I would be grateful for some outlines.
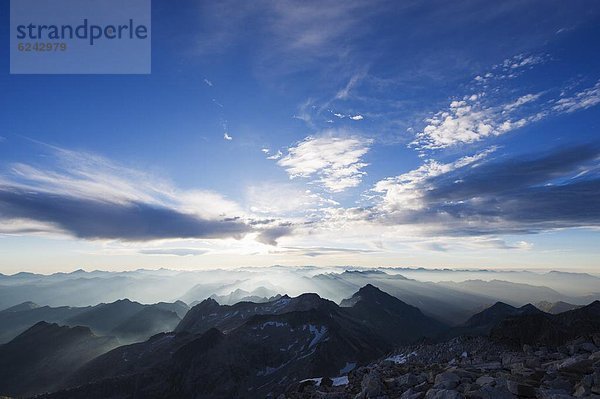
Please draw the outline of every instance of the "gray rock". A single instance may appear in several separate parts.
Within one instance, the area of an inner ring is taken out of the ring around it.
[[[444,389],[431,389],[426,392],[425,399],[464,399],[465,396],[458,392],[454,390]]]
[[[430,388],[430,384],[426,381],[425,381],[421,383],[413,387],[413,388],[415,391],[424,392],[428,390]]]
[[[478,368],[485,370],[497,370],[502,368],[502,363],[498,361],[491,361],[493,362],[489,362],[481,363],[474,366]]]
[[[382,395],[384,390],[381,374],[377,370],[373,369],[366,374],[364,376],[362,380],[361,385],[362,390],[356,398],[374,398]]]
[[[476,384],[477,384],[482,387],[488,385],[495,383],[495,378],[492,377],[488,375],[485,375],[478,378],[477,377]]]
[[[590,395],[591,391],[591,389],[582,384],[578,384],[575,389],[575,391],[573,395],[576,397],[582,397]]]
[[[420,399],[424,397],[426,393],[422,392],[418,392],[416,391],[411,388],[410,388],[404,392],[400,397],[400,399]]]
[[[449,371],[445,371],[436,375],[434,383],[434,388],[439,389],[454,389],[459,385],[460,381],[460,377],[454,373]]]
[[[396,384],[401,387],[405,387],[409,386],[411,387],[416,385],[420,382],[421,382],[419,378],[415,375],[412,373],[407,373],[397,378],[396,379]]]
[[[521,363],[525,360],[524,359],[520,354],[512,353],[507,353],[502,355],[502,365],[506,367],[509,366],[513,365],[517,363]]]
[[[594,375],[592,374],[584,376],[579,383],[589,388],[591,388],[594,384]]]
[[[563,377],[559,377],[545,383],[549,388],[571,392],[573,388],[573,384],[569,381]]]
[[[483,399],[513,399],[516,397],[505,388],[498,387],[494,387],[490,385],[487,385],[480,388],[477,392],[477,396]]]
[[[592,353],[598,350],[598,348],[593,343],[589,342],[586,342],[579,345],[580,350],[590,353]]]
[[[534,358],[529,358],[525,360],[525,366],[528,368],[533,369],[541,367],[541,363],[539,358],[533,357]]]
[[[536,392],[535,387],[527,384],[516,381],[510,380],[507,383],[507,387],[510,392],[515,395],[522,397],[536,397]]]
[[[538,390],[538,397],[541,399],[573,399],[574,397],[563,390],[551,389],[542,389]]]
[[[592,371],[593,362],[586,357],[580,357],[572,357],[565,360],[558,366],[558,369],[562,371],[578,373],[586,373]]]

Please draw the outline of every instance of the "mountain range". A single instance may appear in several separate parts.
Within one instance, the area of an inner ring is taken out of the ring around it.
[[[32,301],[25,301],[0,311],[0,336],[7,342],[0,346],[0,395],[27,397],[39,394],[46,398],[184,398],[277,397],[303,381],[330,381],[334,384],[343,384],[363,366],[387,357],[401,347],[442,343],[465,337],[488,337],[499,347],[519,347],[524,344],[555,347],[583,335],[600,334],[600,301],[583,305],[556,301],[558,290],[502,281],[467,280],[462,282],[435,282],[419,281],[381,270],[353,270],[325,273],[307,268],[294,276],[299,287],[312,287],[317,291],[290,295],[282,291],[285,284],[244,277],[232,283],[223,284],[213,281],[191,284],[187,292],[179,291],[179,297],[202,291],[206,296],[191,307],[180,301],[145,304],[126,299],[90,306],[41,306]],[[23,281],[41,281],[44,277],[21,275],[9,283],[18,288]],[[67,275],[47,278],[65,283],[78,280],[87,272],[77,272],[75,276]],[[523,292],[509,301],[490,300],[495,294],[505,299],[513,288]],[[389,358],[400,364],[408,359],[406,355]],[[111,278],[99,272],[90,278]],[[530,297],[537,304],[521,303]],[[216,292],[208,287],[220,287]]]
[[[553,302],[561,301],[575,305],[584,305],[600,298],[600,277],[586,273],[511,271],[384,268],[376,269],[345,268],[287,267],[274,266],[225,270],[178,271],[163,269],[120,272],[90,271],[79,270],[71,273],[57,273],[50,275],[19,273],[9,276],[0,274],[0,310],[29,301],[45,306],[58,307],[81,307],[94,306],[99,303],[111,303],[124,298],[140,303],[175,302],[179,299],[190,306],[212,296],[218,303],[231,305],[242,300],[265,301],[277,295],[297,296],[310,291],[337,303],[353,294],[361,287],[370,283],[447,324],[459,325],[484,305],[500,301],[518,307],[528,303]]]
[[[144,340],[157,333],[174,329],[185,315],[189,307],[184,303],[180,301],[173,303],[161,303],[145,305],[125,299],[111,303],[85,307],[75,307],[63,306],[59,307],[39,306],[32,302],[27,302],[11,307],[0,312],[0,343],[7,342],[35,323],[41,321],[56,323],[69,326],[88,326],[96,335],[107,335],[117,337],[121,343],[126,343]]]

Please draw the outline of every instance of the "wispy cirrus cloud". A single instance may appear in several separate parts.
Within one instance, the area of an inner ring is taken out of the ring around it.
[[[354,0],[343,2],[329,0],[316,2],[272,1],[256,1],[252,6],[242,5],[233,1],[213,2],[202,3],[201,15],[203,19],[198,51],[205,53],[218,53],[250,37],[244,29],[251,29],[256,61],[261,68],[269,67],[269,71],[284,74],[305,68],[311,64],[328,60],[335,62],[341,59],[347,58],[348,48],[352,46],[352,39],[369,29],[365,21],[374,14],[382,11],[365,0]]]
[[[541,64],[543,64],[549,60],[549,56],[545,54],[518,54],[518,55],[505,59],[504,61],[492,67],[489,71],[476,76],[474,79],[476,83],[484,85],[494,81],[509,79],[513,79]]]
[[[569,113],[589,108],[600,104],[600,80],[594,86],[578,92],[571,96],[565,96],[556,101],[556,102],[552,110],[563,113]]]
[[[246,189],[246,200],[251,212],[262,215],[281,216],[295,216],[313,212],[324,206],[335,206],[340,204],[335,201],[311,190],[288,183],[263,182],[259,184],[253,184]]]
[[[47,165],[43,168],[25,164],[16,164],[6,173],[0,177],[0,217],[4,226],[9,226],[8,233],[35,233],[66,234],[83,239],[101,239],[131,241],[145,241],[188,238],[240,238],[250,233],[262,233],[273,227],[270,222],[260,223],[242,210],[236,203],[212,191],[178,189],[169,182],[146,173],[120,165],[94,154],[49,147],[56,164]]]
[[[363,157],[369,150],[372,140],[354,136],[343,135],[335,131],[328,131],[319,136],[309,136],[288,149],[288,153],[276,163],[284,168],[291,178],[312,178],[327,189],[333,192],[340,192],[359,185],[365,173],[364,168],[369,165],[363,161]]]
[[[203,249],[189,248],[157,248],[153,249],[142,249],[137,252],[144,255],[160,255],[183,256],[197,256],[202,255],[207,253],[208,251]]]

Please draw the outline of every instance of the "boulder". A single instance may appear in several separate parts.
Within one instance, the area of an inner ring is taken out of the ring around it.
[[[362,390],[357,397],[360,398],[374,398],[382,395],[384,391],[384,387],[382,381],[381,374],[375,368],[366,373],[362,379],[361,386]]]
[[[487,385],[482,387],[476,392],[478,397],[482,399],[513,399],[516,397],[511,393],[505,388],[503,387],[494,387],[490,385]]]
[[[586,357],[579,356],[577,357],[571,357],[565,360],[558,365],[558,370],[568,372],[585,374],[592,371],[592,367],[594,363],[593,361]]]
[[[411,373],[407,373],[395,379],[396,384],[401,387],[411,387],[416,385],[422,381],[415,374]]]
[[[530,398],[536,397],[536,390],[533,386],[523,383],[517,381],[509,380],[507,383],[507,388],[511,393],[520,397],[532,397]]]
[[[460,377],[456,374],[450,371],[446,371],[436,375],[434,383],[434,388],[443,390],[454,389],[459,385],[460,381]]]
[[[400,399],[422,399],[426,393],[422,392],[418,392],[416,391],[411,388],[410,388],[404,392],[400,397]]]
[[[586,342],[579,344],[578,347],[579,350],[585,352],[592,353],[598,350],[598,348],[593,343],[589,342]]]
[[[565,391],[564,390],[548,389],[542,389],[538,390],[538,398],[541,399],[573,399],[573,396],[569,394]]]
[[[431,389],[426,392],[425,399],[464,399],[465,396],[458,392],[454,390],[446,389]]]
[[[488,375],[485,375],[478,378],[477,377],[476,384],[477,384],[482,387],[488,385],[495,383],[495,379],[492,377]]]

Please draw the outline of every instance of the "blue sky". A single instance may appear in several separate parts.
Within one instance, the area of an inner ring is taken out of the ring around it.
[[[9,75],[9,48],[0,49],[0,273],[28,270],[47,272],[80,268],[125,269],[144,267],[190,268],[280,264],[455,267],[556,268],[595,271],[598,266],[600,119],[600,7],[594,2],[513,1],[495,5],[476,1],[336,2],[182,2],[152,1],[152,73],[148,75]],[[0,40],[8,42],[8,1],[0,4]]]

